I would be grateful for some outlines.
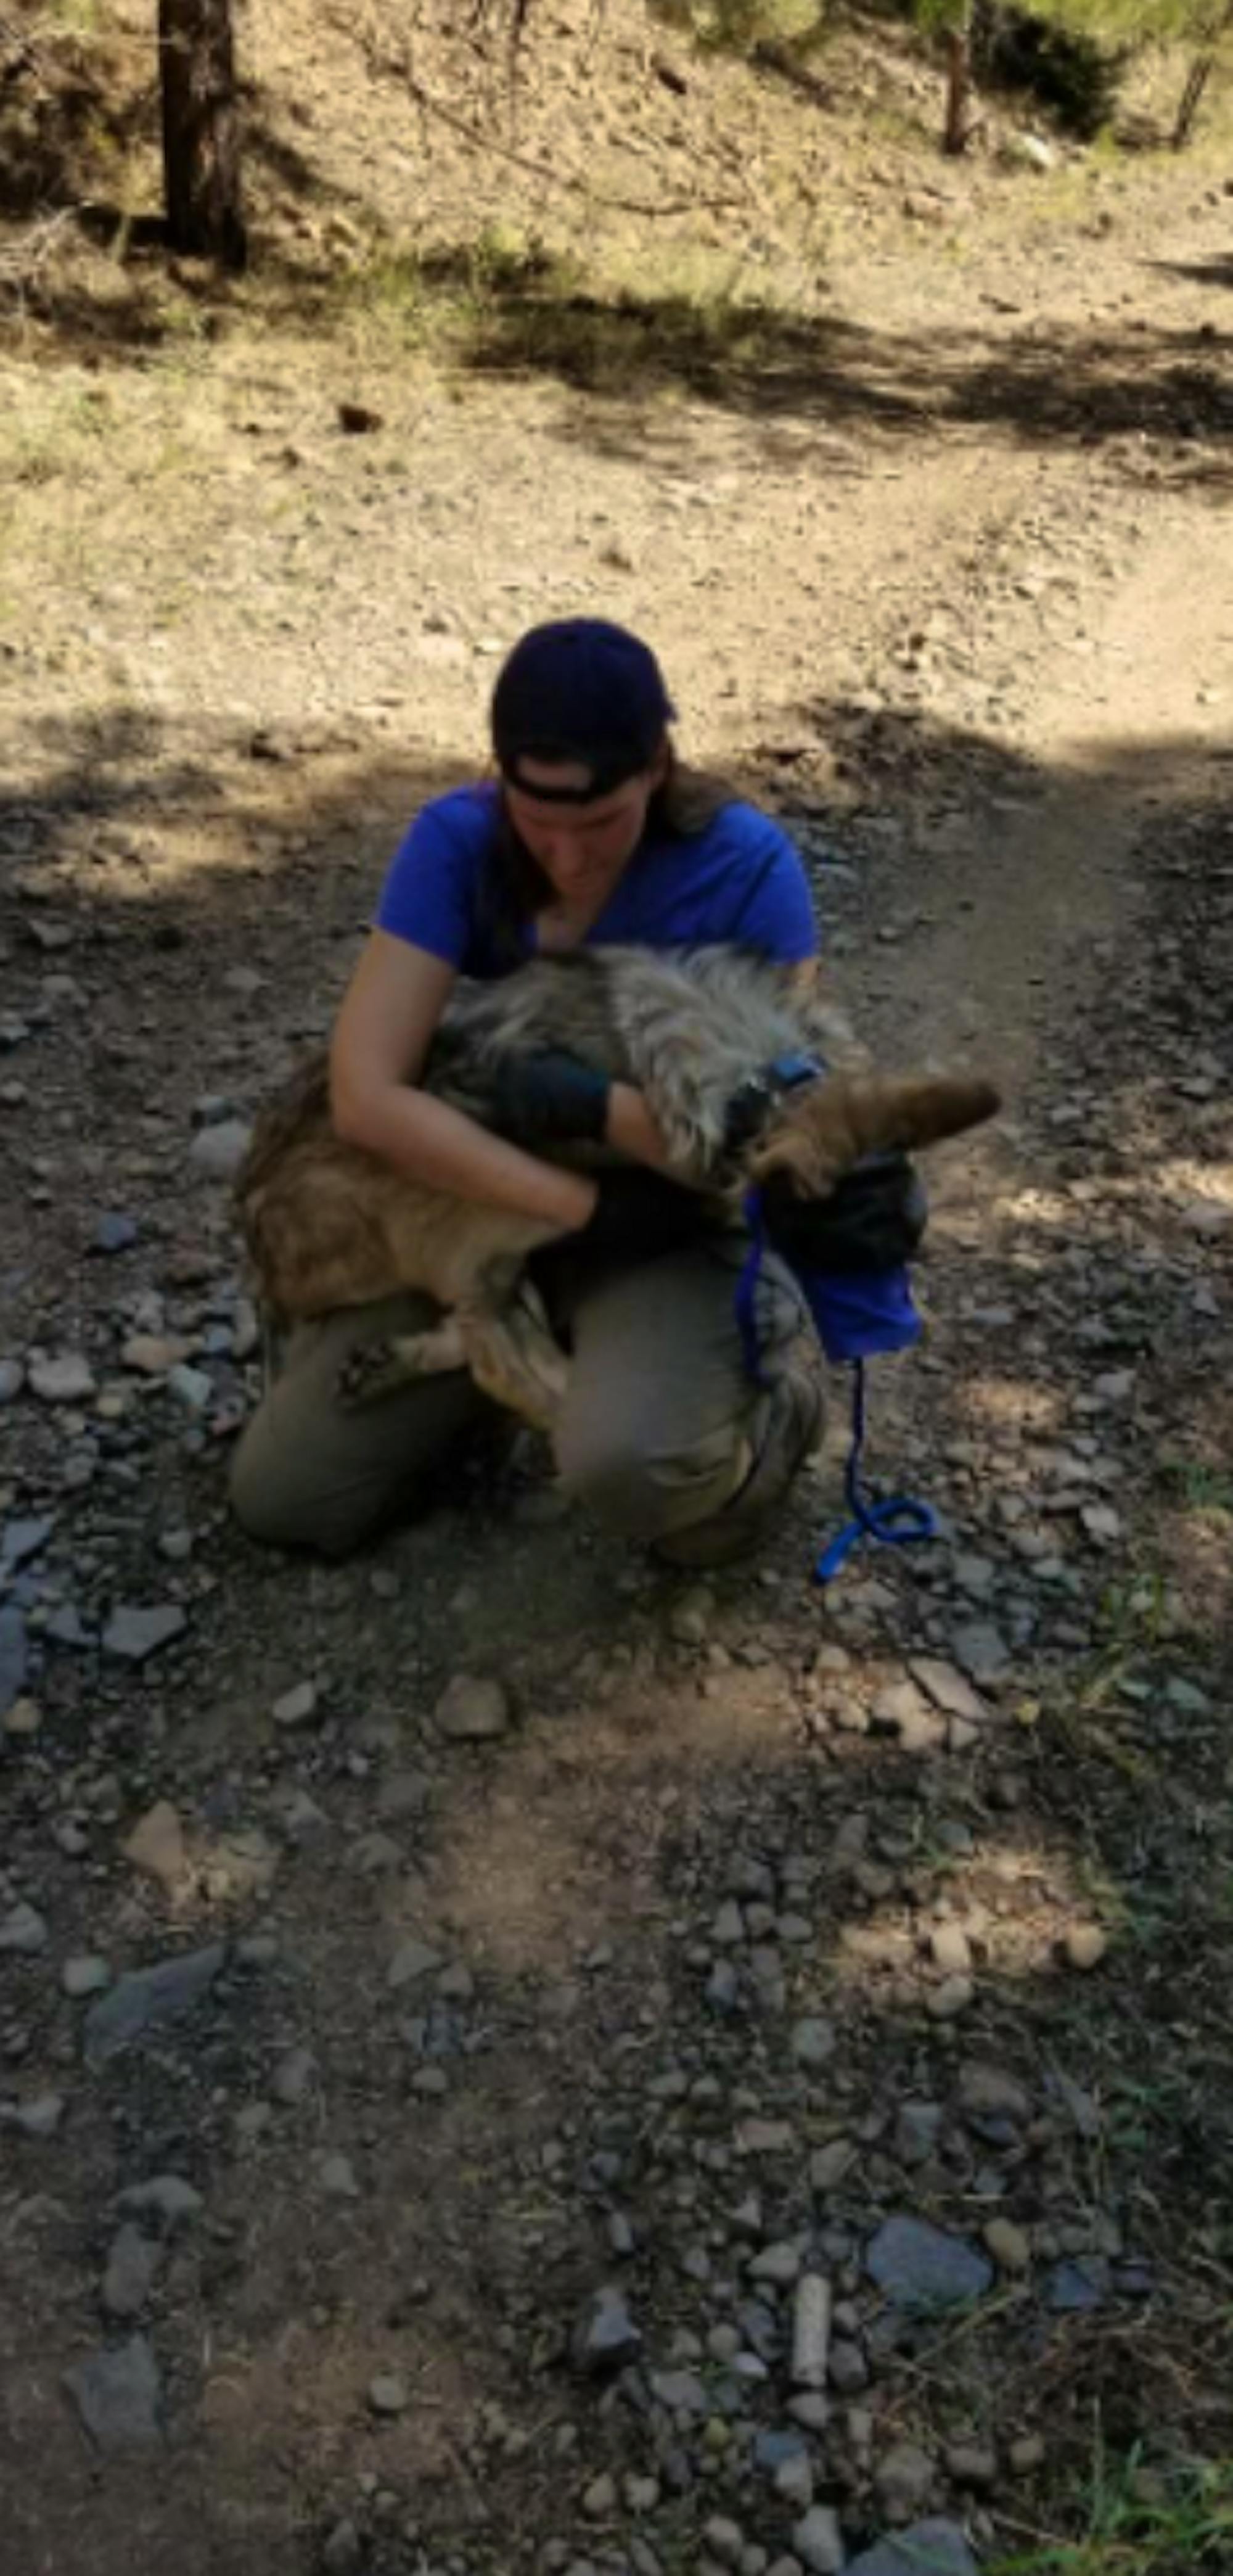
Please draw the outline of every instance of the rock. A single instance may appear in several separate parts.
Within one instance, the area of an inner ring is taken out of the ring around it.
[[[747,1938],[745,1919],[739,1904],[734,1898],[727,1898],[720,1907],[712,1923],[709,1937],[714,1946],[724,1948],[743,1944]]]
[[[19,1393],[25,1382],[25,1370],[20,1362],[7,1358],[0,1361],[0,1406],[12,1402]]]
[[[61,1985],[64,1992],[70,1999],[81,2000],[105,1991],[112,1983],[112,1973],[108,1962],[100,1956],[93,1954],[75,1957],[65,1962],[61,1971]]]
[[[598,2521],[605,2520],[615,2511],[617,2503],[617,2490],[615,2478],[609,2472],[603,2472],[591,2481],[584,2490],[581,2499],[582,2510],[588,2519]]]
[[[838,2189],[859,2158],[860,2151],[855,2141],[846,2137],[840,2137],[815,2150],[810,2161],[809,2178],[812,2191],[823,2196]]]
[[[828,2372],[830,2384],[841,2396],[857,2395],[869,2386],[870,2368],[860,2345],[843,2337],[836,2337],[832,2344],[829,2357]]]
[[[241,1120],[230,1118],[200,1128],[188,1148],[187,1159],[189,1166],[205,1178],[213,1180],[231,1180],[237,1174],[252,1137],[251,1125]]]
[[[676,1643],[687,1646],[699,1646],[705,1641],[715,1608],[715,1596],[706,1586],[690,1588],[672,1607],[667,1622],[669,1634]]]
[[[807,2452],[803,2450],[781,2460],[774,2473],[773,2482],[776,2494],[794,2512],[803,2513],[813,2505],[814,2481],[812,2462]]]
[[[929,1935],[930,1954],[934,1964],[948,1974],[966,1977],[972,1966],[971,1946],[962,1927],[955,1922],[943,1922],[934,1926]]]
[[[1008,157],[1034,172],[1046,174],[1055,169],[1057,156],[1052,146],[1042,138],[1032,133],[1017,133],[1008,138],[1006,148]]]
[[[190,1345],[181,1338],[149,1333],[136,1333],[125,1340],[121,1349],[121,1362],[124,1367],[150,1378],[165,1377],[171,1369],[187,1357]]]
[[[734,2011],[739,2000],[740,1986],[736,1970],[729,1960],[719,1960],[713,1967],[705,1989],[705,2000],[709,2009],[717,2014],[726,2014]]]
[[[318,2185],[327,2197],[354,2200],[360,2198],[360,2187],[351,2161],[345,2154],[335,2152],[324,2154],[318,2158],[316,2169]]]
[[[1108,2262],[1101,2256],[1093,2255],[1077,2260],[1064,2260],[1055,2265],[1047,2276],[1044,2286],[1045,2303],[1055,2314],[1084,2313],[1102,2306],[1108,2294],[1110,2276]]]
[[[879,1690],[871,1705],[869,1718],[876,1731],[894,1733],[909,1751],[926,1751],[938,1747],[946,1740],[944,1721],[912,1680],[905,1679]]]
[[[781,2240],[764,2248],[750,2260],[748,2267],[750,2278],[780,2288],[790,2287],[798,2280],[802,2264],[802,2256],[799,2246],[790,2240]]]
[[[987,1719],[990,1713],[987,1703],[978,1695],[964,1675],[955,1665],[935,1657],[922,1656],[908,1658],[908,1668],[913,1678],[938,1709],[976,1724]]]
[[[707,2522],[702,2536],[710,2556],[724,2568],[739,2569],[745,2551],[745,2542],[740,2526],[726,2517],[716,2515]]]
[[[55,1528],[54,1516],[42,1516],[16,1520],[6,1523],[0,1533],[0,1562],[8,1571],[15,1571],[28,1562],[42,1550]]]
[[[1046,2457],[1046,2445],[1040,2434],[1029,2434],[1015,2438],[1009,2446],[1008,2457],[1010,2467],[1015,2476],[1029,2476],[1043,2465]]]
[[[926,2009],[933,2019],[944,2022],[957,2018],[970,2007],[975,1998],[975,1984],[969,1976],[952,1975],[945,1978],[941,1984],[930,1991],[926,1998]]]
[[[503,1687],[497,1680],[477,1678],[463,1673],[452,1677],[437,1705],[433,1715],[438,1730],[449,1739],[459,1741],[478,1741],[501,1736],[508,1730],[511,1720],[509,1700]]]
[[[50,1936],[46,1920],[28,1902],[22,1901],[15,1905],[0,1921],[0,1952],[21,1955],[34,1955],[45,1947]]]
[[[321,2566],[324,2576],[355,2576],[363,2562],[363,2546],[358,2528],[352,2520],[344,2518],[334,2525],[323,2542],[321,2552]]]
[[[21,1700],[28,1669],[28,1648],[26,1622],[20,1609],[14,1603],[0,1605],[0,1715],[10,1720],[12,1710]]]
[[[128,2319],[138,2315],[146,2305],[162,2259],[162,2250],[158,2242],[146,2237],[131,2220],[121,2227],[111,2246],[101,2290],[102,2305],[109,2316]]]
[[[994,2451],[975,2444],[954,2444],[946,2451],[945,2462],[948,2474],[958,2484],[979,2491],[990,2491],[996,2486],[998,2473],[997,2457]]]
[[[409,2389],[403,2377],[394,2371],[376,2374],[369,2384],[367,2394],[369,2407],[377,2416],[394,2417],[406,2412],[411,2402]]]
[[[1031,2261],[1031,2241],[1026,2231],[1006,2217],[997,2217],[986,2224],[982,2232],[985,2245],[1000,2270],[1012,2275],[1020,2275],[1029,2268]]]
[[[945,2116],[942,2106],[935,2103],[910,2101],[901,2105],[897,2116],[894,2140],[894,2153],[900,2162],[911,2168],[927,2161],[933,2155]]]
[[[302,2100],[311,2087],[318,2072],[317,2059],[308,2047],[301,2045],[288,2050],[276,2066],[271,2079],[270,2091],[275,2100],[284,2107],[292,2107]]]
[[[991,1622],[967,1622],[956,1628],[951,1638],[956,1659],[974,1683],[996,1683],[1008,1673],[1010,1659],[1008,1647],[999,1630]]]
[[[114,1256],[131,1248],[138,1239],[139,1227],[133,1218],[120,1212],[105,1212],[97,1218],[89,1248],[92,1252],[101,1255]]]
[[[151,1606],[119,1605],[113,1612],[102,1637],[103,1651],[121,1659],[140,1664],[183,1633],[187,1625],[186,1613],[177,1603]]]
[[[806,2017],[796,2022],[792,2028],[790,2044],[793,2057],[797,2064],[809,2071],[816,2071],[825,2065],[834,2054],[836,2043],[834,2028],[828,2021],[818,2017]]]
[[[908,2522],[928,2501],[934,2482],[935,2471],[932,2459],[916,2445],[904,2441],[895,2445],[878,2463],[874,2472],[874,2486],[884,2510],[893,2522]]]
[[[798,2281],[794,2297],[791,2372],[793,2384],[798,2389],[822,2391],[827,2383],[832,2302],[829,2281],[815,2273],[805,2273]]]
[[[1095,1968],[1105,1957],[1108,1947],[1107,1935],[1099,1925],[1081,1924],[1069,1927],[1065,1936],[1065,1954],[1070,1965],[1085,1974]]]
[[[52,2092],[15,2103],[0,2102],[0,2124],[14,2127],[24,2136],[37,2141],[51,2137],[59,2127],[64,2108],[63,2097]]]
[[[631,2317],[625,2298],[617,2288],[605,2285],[597,2291],[590,2307],[574,2333],[571,2349],[576,2366],[588,2377],[603,2377],[623,2366],[640,2352],[643,2340],[641,2332]]]
[[[49,1404],[75,1404],[88,1401],[96,1391],[95,1380],[88,1360],[80,1353],[65,1353],[57,1355],[34,1358],[29,1365],[29,1383],[34,1393]]]
[[[225,1966],[226,1945],[217,1943],[126,1974],[92,2006],[85,2023],[84,2052],[87,2065],[94,2070],[147,2033],[184,2017],[205,1997]]]
[[[709,2402],[704,2384],[697,2374],[684,2368],[651,2373],[651,2391],[657,2402],[672,2413],[681,2413],[699,2418],[707,2416]]]
[[[966,2240],[949,2234],[927,2222],[901,2214],[887,2220],[866,2250],[866,2267],[871,2277],[897,2307],[930,2311],[964,2303],[984,2295],[994,2279],[991,2262]]]
[[[200,1414],[206,1412],[214,1399],[214,1384],[208,1373],[181,1362],[170,1368],[166,1381],[168,1392],[190,1412]]]
[[[803,2568],[810,2571],[810,2576],[837,2576],[844,2567],[846,2555],[838,2518],[833,2509],[815,2504],[792,2529],[792,2547]]]
[[[1009,2120],[1017,2124],[1026,2123],[1032,2116],[1032,2099],[1026,2087],[1014,2076],[1001,2068],[978,2061],[967,2061],[960,2067],[958,2090],[961,2109],[966,2117],[988,2120]]]
[[[396,1990],[419,1981],[439,1969],[443,1963],[442,1953],[414,1936],[408,1936],[399,1943],[387,1969],[386,1982],[391,1989]]]
[[[315,1683],[309,1678],[285,1691],[273,1704],[271,1714],[275,1723],[286,1729],[294,1728],[309,1722],[317,1712],[318,1694]]]
[[[884,2538],[847,2565],[846,2576],[980,2576],[977,2563],[959,2526],[949,2521],[929,2518],[892,2537]]]
[[[157,2449],[161,2444],[161,2380],[151,2347],[145,2336],[135,2335],[122,2345],[97,2351],[65,2372],[63,2383],[91,2440],[104,2457],[128,2451]]]
[[[157,2217],[169,2231],[200,2214],[204,2206],[202,2194],[182,2177],[169,2173],[153,2177],[142,2183],[126,2187],[118,2196],[117,2205],[122,2210]]]
[[[146,1812],[121,1847],[125,1857],[138,1869],[155,1879],[169,1892],[184,1878],[187,1864],[181,1821],[175,1808],[167,1800],[160,1800]]]

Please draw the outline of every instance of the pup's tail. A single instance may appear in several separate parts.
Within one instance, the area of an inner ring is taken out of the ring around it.
[[[748,1158],[748,1178],[758,1183],[777,1171],[789,1172],[801,1196],[825,1196],[851,1168],[870,1154],[895,1150],[918,1151],[993,1118],[1001,1107],[1000,1094],[988,1080],[967,1076],[926,1075],[898,1077],[840,1076],[789,1094],[778,1117]]]

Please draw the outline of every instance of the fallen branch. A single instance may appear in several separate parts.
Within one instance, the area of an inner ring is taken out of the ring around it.
[[[81,216],[88,211],[88,200],[39,220],[14,241],[0,249],[0,286],[7,287],[21,298],[46,265],[56,243],[63,233],[77,224]]]

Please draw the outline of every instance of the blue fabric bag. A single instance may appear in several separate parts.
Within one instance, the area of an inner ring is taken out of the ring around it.
[[[920,1339],[924,1327],[912,1299],[910,1272],[903,1264],[889,1269],[840,1274],[794,1269],[827,1359],[854,1368],[852,1437],[845,1472],[845,1493],[851,1518],[814,1564],[814,1580],[828,1583],[863,1538],[898,1546],[937,1535],[936,1515],[927,1504],[905,1495],[870,1501],[861,1488],[861,1464],[866,1428],[865,1362],[871,1357],[911,1347]],[[734,1304],[747,1370],[755,1383],[762,1384],[755,1296],[767,1241],[759,1196],[754,1190],[744,1203],[751,1244],[736,1286]]]

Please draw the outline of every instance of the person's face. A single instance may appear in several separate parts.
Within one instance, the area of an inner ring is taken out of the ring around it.
[[[534,794],[537,783],[551,790],[585,789],[590,774],[584,764],[520,761],[521,785],[505,784],[504,793],[508,814],[520,841],[564,902],[599,908],[618,882],[643,837],[650,801],[667,772],[666,747],[649,767],[610,792],[578,804],[560,804]]]

